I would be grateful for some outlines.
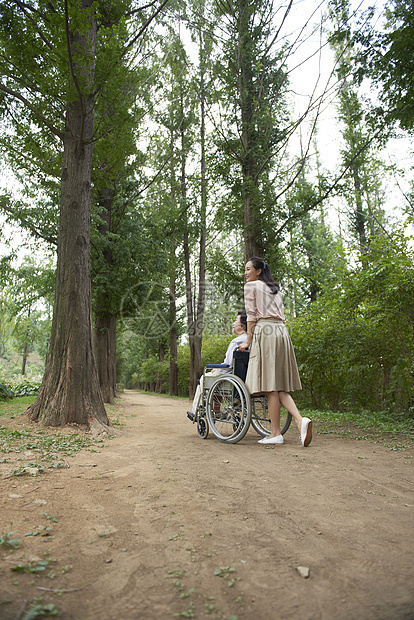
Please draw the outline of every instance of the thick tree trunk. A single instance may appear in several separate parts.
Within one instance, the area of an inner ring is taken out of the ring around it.
[[[193,300],[190,258],[190,248],[188,226],[187,208],[185,206],[184,211],[185,226],[184,231],[183,247],[185,270],[186,298],[188,329],[190,352],[189,395],[190,400],[194,397],[195,392],[199,375],[198,376],[196,367],[197,361],[197,350],[195,337],[196,335],[196,323],[195,310]],[[187,199],[186,168],[185,134],[184,123],[184,113],[183,94],[181,91],[181,115],[182,119],[180,132],[181,136],[181,173],[180,177],[181,189],[181,201],[183,205],[186,205]]]
[[[104,403],[114,404],[117,395],[116,374],[116,317],[112,316],[102,316],[96,315],[95,320],[95,332],[94,337],[96,358],[98,375],[103,397]]]
[[[186,231],[184,235],[184,253],[185,269],[186,291],[187,316],[188,324],[188,331],[190,351],[190,363],[189,386],[189,397],[191,400],[194,396],[199,375],[196,372],[197,357],[196,334],[196,323],[192,295],[192,287],[190,265],[190,257],[188,231]]]
[[[261,240],[262,233],[258,231],[254,223],[255,217],[254,209],[251,204],[251,197],[246,191],[243,195],[244,230],[244,263],[254,256],[263,257],[264,249],[264,245]]]
[[[57,426],[73,423],[84,425],[96,421],[105,425],[109,424],[102,397],[94,355],[91,300],[90,257],[91,180],[92,170],[93,102],[89,97],[77,93],[67,107],[61,185],[61,204],[59,226],[55,296],[50,347],[43,382],[36,401],[28,411],[30,418],[46,425]],[[74,75],[81,79],[83,87],[92,87],[94,77],[96,26],[94,19],[85,17],[86,35],[76,33],[71,36],[72,52],[82,50],[83,54],[76,53],[74,57]],[[81,7],[89,10],[91,1],[84,0]]]

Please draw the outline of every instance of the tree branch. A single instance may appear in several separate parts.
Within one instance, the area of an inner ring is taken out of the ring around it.
[[[38,112],[34,105],[30,103],[30,101],[17,92],[0,83],[0,90],[16,99],[22,103],[33,112],[38,119],[42,121],[49,130],[61,140],[63,140],[63,133],[58,130],[55,126],[50,123],[48,119]]]
[[[30,233],[36,238],[41,239],[54,246],[57,246],[57,238],[44,231],[33,223],[28,219],[20,212],[16,214],[16,207],[18,208],[18,204],[14,207],[7,204],[5,200],[8,200],[6,196],[2,196],[0,199],[0,209],[10,216],[12,220]]]
[[[37,27],[37,23],[35,20],[28,12],[29,11],[41,16],[44,20],[44,21],[49,22],[48,16],[44,14],[38,10],[31,6],[18,0],[13,0],[14,4],[19,7],[22,11],[28,17],[34,26],[35,30],[43,41],[49,48],[50,50],[54,50],[54,47],[50,41],[46,37],[42,31]]]
[[[288,225],[290,223],[301,217],[322,203],[332,192],[338,185],[341,180],[352,165],[353,163],[368,146],[377,138],[381,131],[379,130],[373,134],[370,139],[366,141],[362,147],[360,147],[354,156],[344,168],[342,172],[322,195],[314,202],[307,207],[287,218],[285,222],[281,225],[267,241],[266,244],[267,245],[275,240]]]

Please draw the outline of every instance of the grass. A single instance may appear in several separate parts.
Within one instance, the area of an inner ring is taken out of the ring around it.
[[[21,416],[24,412],[35,400],[35,396],[26,396],[0,402],[0,453],[11,455],[6,458],[0,458],[0,462],[15,465],[10,470],[11,475],[16,476],[26,475],[32,473],[37,469],[37,474],[49,469],[68,466],[64,457],[73,456],[82,450],[96,451],[104,446],[103,440],[94,439],[75,427],[57,428],[47,428],[31,424],[24,418],[18,426],[12,421]],[[117,416],[115,423],[120,426],[119,415],[116,411],[116,406],[108,407],[108,415],[112,417]]]
[[[317,422],[317,433],[322,434],[336,433],[357,440],[368,440],[382,443],[391,449],[398,450],[413,446],[414,438],[414,420],[410,417],[400,414],[385,412],[369,412],[365,411],[357,412],[346,411],[336,412],[327,410],[323,411],[310,408],[301,408],[302,414]]]
[[[5,401],[0,401],[0,420],[2,416],[3,417],[13,418],[17,416],[22,414],[34,401],[36,397],[34,396],[24,396]]]

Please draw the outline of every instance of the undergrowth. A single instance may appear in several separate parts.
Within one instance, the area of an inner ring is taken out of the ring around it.
[[[395,414],[388,412],[353,412],[349,411],[335,412],[328,410],[324,411],[308,408],[301,410],[303,414],[317,422],[317,434],[326,434],[333,433],[359,440],[368,440],[381,443],[393,450],[404,449],[413,445],[414,437],[414,421],[412,417],[401,414]]]
[[[80,428],[73,426],[73,432],[69,426],[62,429],[42,427],[24,422],[17,428],[11,421],[20,416],[34,400],[35,396],[26,396],[0,403],[0,453],[7,454],[7,458],[0,458],[0,463],[9,463],[15,467],[9,470],[11,475],[16,476],[29,474],[36,475],[50,469],[69,466],[65,458],[73,456],[81,450],[96,452],[105,445],[103,439],[96,439],[84,433]],[[108,407],[108,415],[114,417],[114,407]],[[121,425],[118,414],[113,424]]]

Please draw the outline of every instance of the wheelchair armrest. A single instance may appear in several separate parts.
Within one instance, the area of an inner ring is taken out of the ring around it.
[[[227,368],[232,368],[232,367],[226,364],[205,364],[205,368],[224,368],[229,369]]]

